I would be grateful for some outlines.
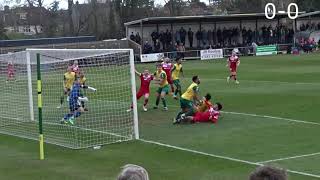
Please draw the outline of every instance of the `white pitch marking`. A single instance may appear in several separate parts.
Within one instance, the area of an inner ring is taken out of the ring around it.
[[[305,157],[316,156],[316,155],[320,155],[320,152],[316,152],[318,153],[307,154],[294,156],[289,157],[281,158],[270,160],[258,162],[256,163],[263,164],[273,162],[281,161],[285,160],[294,159]]]
[[[220,111],[223,112],[227,114],[231,114],[242,115],[247,116],[258,117],[265,118],[276,119],[286,121],[300,123],[309,124],[316,125],[320,125],[320,123],[308,121],[298,120],[288,118],[274,117],[275,116],[261,115],[254,114],[244,113],[236,112]]]
[[[216,158],[228,160],[241,163],[258,166],[263,166],[263,164],[259,163],[252,162],[235,158],[233,158],[225,156],[217,155],[203,152],[190,149],[180,147],[153,141],[142,139],[140,139],[140,141],[151,144],[153,144],[161,146],[178,150],[189,152],[206,156],[214,157]],[[320,178],[320,175],[308,173],[297,171],[287,169],[287,172],[291,172],[291,173],[300,175],[307,176],[311,177]]]
[[[252,114],[248,113],[233,112],[225,111],[220,111],[227,114],[233,114],[247,116],[257,117],[264,118],[275,119],[279,120],[292,122],[305,124],[318,125],[320,126],[320,123],[309,121],[298,120],[294,119],[278,117],[265,115]],[[180,108],[180,106],[172,105],[168,105],[166,106],[172,107],[176,107]],[[142,103],[137,103],[140,104]]]
[[[294,82],[278,81],[268,81],[260,80],[262,81],[256,80],[250,80],[240,79],[241,82],[250,82],[265,83],[277,83],[290,84],[305,85],[320,85],[320,83],[314,82]],[[221,79],[217,78],[213,79],[214,78],[210,79],[212,78],[208,79],[210,78],[206,79],[208,78],[201,78],[201,80],[210,81],[226,81],[226,79]]]
[[[278,11],[279,14],[285,14],[287,12],[283,11]]]

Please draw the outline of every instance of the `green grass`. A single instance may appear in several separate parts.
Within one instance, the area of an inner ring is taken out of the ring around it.
[[[254,162],[258,162],[320,152],[320,146],[318,139],[320,132],[320,125],[301,123],[266,117],[262,115],[294,119],[303,121],[320,123],[318,116],[320,82],[319,75],[320,55],[307,55],[303,56],[277,56],[255,57],[242,57],[239,69],[239,85],[225,83],[228,72],[224,61],[190,61],[183,64],[186,77],[182,82],[184,90],[190,83],[192,75],[198,74],[201,79],[200,90],[202,95],[209,92],[213,95],[215,102],[220,101],[224,106],[222,116],[217,125],[209,124],[199,124],[172,126],[171,121],[179,109],[179,103],[168,96],[169,112],[150,109],[154,104],[154,96],[150,97],[149,112],[142,112],[140,103],[138,108],[140,125],[140,134],[142,139],[158,142],[205,153]],[[38,147],[37,142],[0,134],[0,153],[3,154],[0,165],[0,179],[24,179],[28,180],[49,179],[114,179],[122,166],[127,163],[142,165],[149,171],[151,179],[178,179],[185,180],[204,179],[235,180],[246,179],[255,166],[243,163],[188,152],[137,141],[128,142],[104,146],[99,150],[88,149],[78,150],[72,150],[52,145],[46,145],[46,161],[38,161]],[[271,162],[271,164],[292,170],[311,174],[320,175],[320,168],[318,164],[320,155]],[[94,111],[100,102],[94,100],[118,100],[116,97],[101,93],[96,95],[92,94],[87,95],[93,99],[88,105],[92,110],[82,118],[88,120],[90,113],[102,114],[101,110]],[[309,176],[290,173],[290,180],[309,180],[316,179]],[[146,68],[154,70],[154,64],[138,64],[137,69],[141,71]],[[89,81],[97,70],[87,72],[89,82],[99,88],[99,82]],[[46,113],[53,121],[60,115],[58,111],[51,111]],[[261,115],[263,116],[241,115],[229,112],[236,112]],[[48,103],[48,106],[55,106],[53,100]],[[156,85],[152,84],[152,92],[155,92]],[[46,82],[51,83],[50,88],[54,87],[54,82]],[[60,76],[54,76],[57,82]],[[60,92],[54,95],[59,96]],[[80,124],[85,122],[80,120]]]

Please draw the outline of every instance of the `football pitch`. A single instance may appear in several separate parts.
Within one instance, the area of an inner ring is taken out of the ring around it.
[[[152,84],[151,95],[148,112],[142,112],[142,100],[139,101],[138,110],[139,114],[140,140],[103,146],[100,150],[89,149],[73,150],[48,144],[45,145],[46,160],[42,161],[38,160],[38,142],[0,134],[0,151],[1,155],[0,172],[0,179],[12,179],[35,180],[41,179],[52,180],[58,179],[65,180],[96,180],[115,179],[122,166],[128,163],[141,165],[147,169],[152,180],[192,180],[196,179],[239,180],[245,180],[254,168],[262,164],[269,164],[288,169],[290,180],[311,180],[320,178],[320,147],[319,138],[320,123],[317,110],[320,105],[320,81],[319,77],[320,55],[312,55],[292,56],[287,55],[256,57],[242,57],[238,73],[239,85],[225,82],[228,72],[225,60],[205,61],[194,61],[182,62],[185,76],[182,80],[183,91],[190,84],[192,75],[199,75],[201,80],[200,89],[201,96],[210,93],[213,97],[213,102],[221,102],[224,107],[221,117],[216,125],[207,123],[186,125],[172,125],[172,121],[179,109],[179,102],[167,95],[169,111],[151,109],[155,102],[154,93],[157,85]],[[139,64],[135,67],[140,71],[146,68],[153,72],[155,68],[155,64]],[[89,100],[88,107],[94,107]],[[141,82],[137,78],[137,86]]]

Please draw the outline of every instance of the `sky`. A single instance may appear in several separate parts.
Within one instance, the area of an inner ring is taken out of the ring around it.
[[[60,4],[59,2],[59,7],[62,9],[67,9],[67,0],[59,0]],[[5,2],[3,4],[11,6],[16,5],[15,3],[9,3],[8,4],[9,0],[0,0],[1,3],[1,1]],[[44,5],[46,6],[50,6],[50,4],[55,0],[44,0]],[[155,4],[163,4],[161,5],[165,4],[165,0],[155,0]],[[88,2],[88,0],[78,0],[80,4],[81,3]],[[21,1],[21,3],[19,4],[21,4],[26,0],[14,0],[12,1],[17,2]],[[208,3],[209,0],[199,0],[202,2]],[[74,0],[75,3],[76,0]]]

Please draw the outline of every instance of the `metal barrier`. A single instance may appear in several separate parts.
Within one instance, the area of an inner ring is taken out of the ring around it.
[[[129,39],[128,40],[128,48],[133,49],[135,58],[135,61],[139,62],[140,60],[140,55],[142,54],[142,50],[141,45]]]
[[[123,49],[130,48],[134,50],[135,60],[136,62],[140,62],[140,56],[142,52],[142,46],[133,41],[125,39],[125,40],[101,41],[90,42],[74,43],[60,44],[40,45],[28,46],[12,47],[0,48],[0,54],[5,54],[9,52],[14,52],[23,51],[27,48],[49,48],[62,49],[66,48],[73,49],[116,49],[120,48]],[[180,52],[175,51],[169,52],[163,52],[165,57],[174,58],[178,57],[178,55],[183,55],[185,60],[196,60],[201,58],[200,50],[186,50],[188,51]],[[240,56],[250,56],[255,54],[252,45],[247,47],[243,47],[223,48],[223,54],[226,58],[231,55],[233,49],[238,48]],[[278,54],[283,54],[290,53],[293,46],[293,44],[276,44],[277,48]]]
[[[201,59],[201,55],[200,51],[202,50],[186,50],[188,51],[180,52],[176,51],[168,52],[163,52],[165,57],[174,58],[178,57],[179,54],[183,54],[185,60],[196,60]],[[255,55],[255,52],[253,47],[251,46],[247,46],[249,47],[240,47],[226,48],[222,48],[224,57],[227,57],[231,56],[232,50],[236,48],[239,50],[239,55],[242,56],[251,56]],[[277,48],[278,54],[283,54],[290,53],[293,46],[293,44],[276,44]]]

